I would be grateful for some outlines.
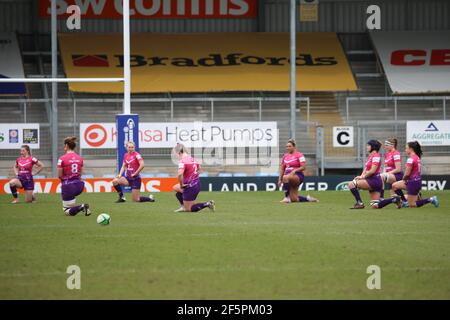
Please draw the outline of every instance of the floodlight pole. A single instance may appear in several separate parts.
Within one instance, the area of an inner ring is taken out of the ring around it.
[[[52,176],[57,178],[58,144],[59,146],[58,135],[58,87],[57,82],[52,82],[52,105],[51,120],[51,132],[52,154]],[[52,77],[53,79],[57,78],[58,70],[58,57],[57,53],[58,49],[57,44],[57,0],[51,0],[51,50],[52,72]]]
[[[130,100],[131,82],[130,57],[130,11],[129,0],[123,0],[123,36],[124,58],[124,93],[123,114],[131,114],[131,104]]]
[[[290,137],[295,140],[296,134],[296,0],[290,0],[290,121]]]

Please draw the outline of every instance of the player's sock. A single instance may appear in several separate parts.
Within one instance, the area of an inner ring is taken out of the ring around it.
[[[351,190],[351,192],[357,201],[357,202],[362,203],[362,200],[358,189],[357,188],[353,188],[349,190]]]
[[[401,189],[397,189],[396,191],[395,189],[395,193],[399,196],[400,196],[402,201],[404,202],[408,201],[407,200],[404,195],[403,191]]]
[[[283,183],[283,189],[285,192],[285,197],[287,197],[288,199],[289,195],[289,191],[290,187],[289,183]]]
[[[115,190],[119,193],[119,197],[122,198],[123,196],[122,186],[120,185],[116,185],[115,187],[114,185]]]
[[[431,198],[427,198],[425,199],[424,199],[416,201],[416,206],[419,207],[423,206],[429,203],[431,203]]]
[[[392,203],[395,203],[397,198],[393,197],[392,198],[384,199],[380,201],[379,200],[378,207],[380,209]]]
[[[83,210],[82,204],[78,206],[67,208],[66,207],[64,211],[69,214],[67,215],[73,216],[77,215],[79,212]]]
[[[380,194],[380,198],[384,199],[384,190],[385,189],[381,190]]]
[[[178,192],[175,194],[177,199],[181,205],[182,207],[183,205],[183,196],[181,192]]]
[[[300,195],[298,197],[298,202],[309,202],[309,199],[306,197],[304,197]]]
[[[10,188],[13,198],[18,198],[18,196],[17,189],[15,185],[10,185]]]
[[[209,205],[208,201],[203,203],[199,203],[195,204],[191,207],[191,212],[197,212],[203,209],[208,207]]]
[[[149,197],[141,196],[139,202],[154,202],[154,201],[153,199]]]

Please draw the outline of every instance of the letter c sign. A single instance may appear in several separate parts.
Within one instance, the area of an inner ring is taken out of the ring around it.
[[[354,147],[354,128],[352,127],[333,127],[333,147],[347,147],[349,148]]]

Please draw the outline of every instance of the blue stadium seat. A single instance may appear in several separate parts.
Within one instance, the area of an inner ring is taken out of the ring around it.
[[[258,177],[266,177],[270,176],[270,174],[265,172],[257,172],[256,175]]]
[[[44,175],[36,175],[32,178],[37,179],[44,179],[47,177]]]
[[[7,179],[9,177],[5,176],[0,176],[0,179]]]
[[[240,173],[234,173],[233,176],[236,177],[247,177],[247,174],[242,172],[238,172]]]
[[[171,176],[167,173],[158,173],[157,172],[156,177],[161,178],[166,178]]]
[[[269,173],[269,176],[274,177],[278,177],[279,175],[279,173],[277,172],[276,172]]]
[[[116,175],[112,174],[105,174],[101,177],[106,178],[111,178],[111,179],[115,178]]]
[[[91,179],[95,177],[91,174],[85,174],[87,175],[82,175],[81,178],[86,179]]]
[[[231,177],[233,176],[232,173],[224,172],[220,172],[218,175],[218,177]]]
[[[208,177],[209,176],[208,172],[203,172],[199,174],[199,177]]]
[[[142,172],[141,177],[146,178],[154,178],[155,176],[155,174],[153,173],[143,173]]]

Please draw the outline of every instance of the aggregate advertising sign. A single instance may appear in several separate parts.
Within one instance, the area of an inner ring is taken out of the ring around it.
[[[185,19],[206,18],[256,18],[258,10],[258,0],[130,0],[130,18],[135,19],[162,18],[181,18]],[[122,19],[123,7],[122,0],[59,0],[57,6],[58,19],[63,19],[67,17],[66,11],[69,6],[74,4],[79,6],[81,10],[81,18],[90,19]],[[51,17],[51,0],[40,0],[39,5],[39,13],[40,17],[47,18]]]
[[[450,92],[450,31],[416,32],[376,32],[370,33],[386,74],[387,79],[394,94],[419,94],[442,93]]]
[[[22,59],[16,35],[15,33],[0,33],[0,78],[25,78]],[[0,83],[0,95],[4,94],[7,95],[22,95],[26,94],[26,87],[24,83]]]
[[[450,146],[450,121],[407,121],[407,141],[412,141],[417,140],[421,145],[426,146]]]
[[[15,123],[1,124],[0,122],[0,149],[19,149],[24,144],[28,145],[32,149],[39,149],[40,147],[39,124],[27,123],[13,124]]]
[[[269,91],[289,91],[290,84],[289,34],[285,33],[204,33],[182,34],[136,33],[131,35],[131,66],[132,78],[131,89],[132,93],[178,92]],[[353,91],[357,89],[353,75],[336,33],[298,33],[297,71],[300,81],[297,82],[297,91]],[[68,33],[59,35],[61,54],[66,74],[71,78],[102,77],[106,78],[123,76],[124,59],[123,54],[123,40],[120,34],[86,34]],[[69,83],[69,90],[76,92],[107,93],[123,93],[123,83]]]
[[[172,148],[178,143],[182,143],[189,147],[274,147],[278,146],[278,134],[276,122],[189,122],[185,123],[139,123],[138,140],[140,148]],[[115,123],[80,123],[80,147],[83,149],[116,149],[117,132]]]
[[[177,178],[142,178],[141,192],[171,192],[173,187],[177,182]],[[85,192],[92,193],[115,192],[112,185],[112,179],[100,178],[95,178],[93,179],[82,179],[85,183]],[[35,179],[35,193],[61,193],[61,181],[58,179]],[[10,194],[9,180],[5,179],[0,179],[0,194]]]

